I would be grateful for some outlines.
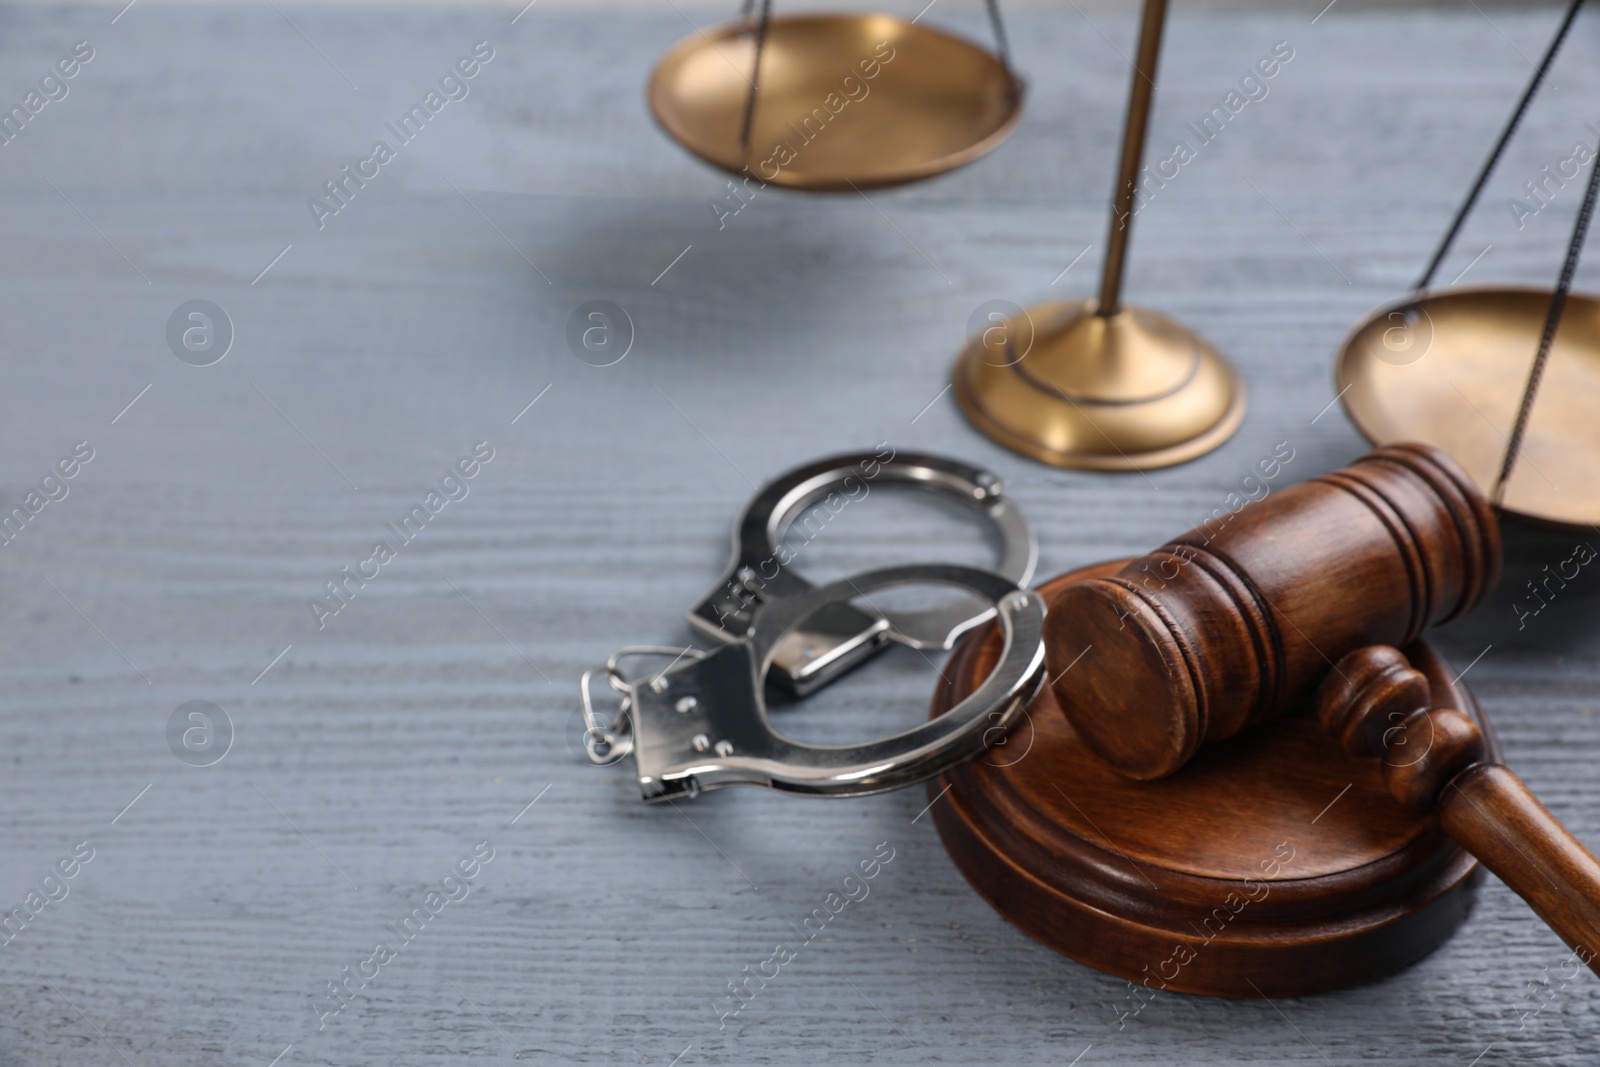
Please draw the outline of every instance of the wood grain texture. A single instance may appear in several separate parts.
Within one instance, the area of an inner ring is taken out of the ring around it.
[[[954,453],[996,470],[1041,536],[1040,574],[1143,551],[1206,517],[1280,440],[1295,448],[1290,480],[1340,467],[1367,449],[1332,402],[1331,357],[1346,328],[1414,278],[1511,103],[1557,16],[1551,7],[1366,11],[1174,12],[1152,124],[1153,146],[1175,140],[1280,39],[1297,56],[1140,214],[1126,295],[1191,324],[1241,367],[1253,402],[1239,435],[1198,463],[1141,477],[1049,471],[993,447],[940,394],[976,306],[1092,293],[1133,36],[1133,16],[1060,5],[1012,19],[1012,42],[1030,88],[1023,124],[991,158],[924,187],[824,201],[766,190],[720,230],[708,202],[727,188],[653,129],[642,99],[646,71],[690,26],[671,8],[633,14],[358,6],[205,6],[141,0],[112,24],[115,6],[0,7],[1,100],[14,103],[78,39],[97,56],[0,156],[0,490],[13,502],[80,439],[98,455],[0,556],[2,900],[12,907],[80,840],[98,849],[65,898],[1,950],[0,1064],[123,1064],[213,1064],[330,1064],[438,1064],[512,1054],[496,1027],[533,1062],[728,1064],[1071,1062],[1094,1064],[1399,1062],[1588,1065],[1600,1046],[1600,1002],[1556,976],[1567,949],[1494,879],[1458,935],[1409,971],[1370,987],[1280,1004],[1163,997],[1118,1031],[1125,984],[1063,959],[1014,930],[971,890],[943,852],[919,790],[832,804],[741,790],[646,810],[632,781],[579,762],[575,678],[625,641],[687,641],[682,615],[721,575],[732,520],[757,483],[804,459],[878,442]],[[1510,765],[1580,839],[1600,839],[1592,757],[1600,738],[1596,577],[1586,569],[1518,629],[1527,583],[1572,554],[1571,536],[1508,526],[1505,579],[1483,608],[1433,638],[1496,719]],[[1600,28],[1583,17],[1564,61],[1443,274],[1492,279],[1550,284],[1576,196],[1562,195],[1518,231],[1504,201],[1581,136],[1600,89]],[[885,493],[843,513],[800,552],[813,580],[917,556],[985,562],[964,521]],[[798,737],[843,743],[921,720],[938,673],[917,654],[896,651],[781,716]],[[305,203],[480,38],[497,57],[361,195],[318,231]],[[498,451],[471,487],[320,632],[306,604],[481,439]],[[498,849],[467,901],[451,906],[322,1033],[309,1005],[483,839]],[[724,1029],[714,1008],[882,840],[898,850],[865,899],[840,915]],[[619,302],[636,323],[635,349],[613,368],[588,367],[566,348],[567,318],[591,298]],[[174,308],[197,297],[221,304],[237,328],[232,352],[209,369],[179,363],[163,336]],[[167,718],[194,698],[218,702],[236,726],[233,751],[213,768],[186,767],[166,746]],[[983,39],[981,11],[945,0],[926,15]]]

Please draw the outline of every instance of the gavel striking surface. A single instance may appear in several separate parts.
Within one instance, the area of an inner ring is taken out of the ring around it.
[[[1388,794],[1378,762],[1347,755],[1307,708],[1264,723],[1222,745],[1208,746],[1176,774],[1150,783],[1121,777],[1082,745],[1046,686],[1002,744],[928,784],[930,800],[949,787],[931,810],[946,848],[969,882],[1006,918],[1034,938],[1072,958],[1150,988],[1231,997],[1300,995],[1340,988],[1386,976],[1423,957],[1443,942],[1468,913],[1478,864],[1441,831],[1434,816],[1407,810]],[[998,634],[991,625],[971,634],[952,656],[931,710],[937,715],[983,680],[998,653]],[[1499,742],[1472,697],[1424,643],[1405,650],[1437,695],[1474,718],[1497,757]],[[1069,582],[1116,573],[1127,561],[1114,561],[1072,571],[1041,586],[1046,599]]]

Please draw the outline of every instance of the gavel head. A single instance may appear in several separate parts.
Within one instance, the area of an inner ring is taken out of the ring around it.
[[[1426,445],[1401,444],[1378,449],[1345,468],[1288,488],[1211,520],[1106,578],[1073,583],[1052,599],[1044,628],[1056,699],[1085,744],[1127,777],[1153,780],[1178,770],[1199,748],[1310,699],[1318,682],[1342,656],[1363,645],[1408,645],[1428,626],[1470,611],[1499,577],[1500,539],[1494,512],[1468,476],[1448,456]]]

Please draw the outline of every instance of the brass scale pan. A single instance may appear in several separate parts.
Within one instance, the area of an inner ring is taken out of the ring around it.
[[[1334,376],[1344,407],[1357,428],[1375,445],[1414,439],[1438,446],[1459,462],[1495,499],[1503,511],[1548,524],[1592,530],[1600,519],[1600,298],[1568,292],[1594,205],[1598,164],[1594,164],[1555,291],[1528,287],[1469,287],[1428,294],[1427,286],[1547,72],[1583,0],[1572,0],[1556,35],[1413,295],[1378,309],[1354,327],[1339,349]]]
[[[662,58],[650,81],[648,95],[653,114],[668,135],[709,164],[734,174],[748,173],[769,184],[809,191],[848,191],[901,184],[935,176],[980,158],[1004,140],[1020,118],[1023,86],[1001,54],[995,55],[963,39],[885,13],[803,15],[765,19],[764,35],[751,18],[685,37]],[[744,136],[747,108],[751,108],[747,144]]]
[[[1413,439],[1438,446],[1453,457],[1486,489],[1496,481],[1519,401],[1552,296],[1550,289],[1475,286],[1398,302],[1379,309],[1354,328],[1339,350],[1335,382],[1351,420],[1375,445]],[[1585,529],[1600,522],[1600,299],[1570,293],[1520,448],[1520,460],[1505,488],[1501,509],[1527,518]]]

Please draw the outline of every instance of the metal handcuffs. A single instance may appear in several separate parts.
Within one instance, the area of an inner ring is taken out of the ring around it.
[[[904,484],[939,492],[970,506],[991,522],[1001,538],[1001,559],[993,571],[1022,587],[1031,580],[1037,557],[1036,542],[1018,510],[1003,495],[1003,486],[996,474],[933,454],[851,453],[820,460],[792,470],[760,489],[734,526],[733,557],[721,582],[688,614],[688,621],[704,638],[724,644],[750,636],[760,605],[808,592],[812,585],[788,567],[783,540],[793,522],[817,504],[834,498],[853,499],[852,481],[863,488],[874,481]],[[842,600],[831,604],[790,635],[774,650],[773,679],[794,695],[804,697],[879,652],[891,641],[922,649],[949,649],[960,635],[987,618],[988,607],[980,601],[966,597],[941,608],[906,612],[861,610]]]
[[[633,754],[643,797],[649,803],[729,785],[747,784],[816,795],[853,796],[889,790],[927,779],[981,752],[1019,717],[1043,680],[1043,599],[1020,586],[1031,577],[1036,554],[1034,541],[1019,513],[1002,497],[998,478],[977,468],[935,456],[854,454],[823,460],[792,471],[760,490],[736,525],[734,558],[725,581],[688,613],[692,626],[721,645],[710,651],[644,646],[625,647],[580,680],[587,752],[591,761],[605,766]],[[854,478],[903,482],[951,493],[986,514],[999,529],[1004,547],[998,573],[943,563],[884,567],[815,588],[780,562],[782,537],[795,518]],[[978,689],[940,716],[889,738],[852,746],[816,746],[793,741],[772,728],[762,694],[769,675],[797,695],[809,694],[895,641],[920,648],[949,648],[965,631],[996,617],[1004,640],[998,663]],[[877,590],[911,584],[944,585],[973,594],[940,609],[911,612],[880,611],[851,604]],[[589,685],[598,672],[621,695],[613,720],[605,724],[595,712]],[[634,681],[621,671],[621,660],[637,654],[671,658],[666,667]]]

